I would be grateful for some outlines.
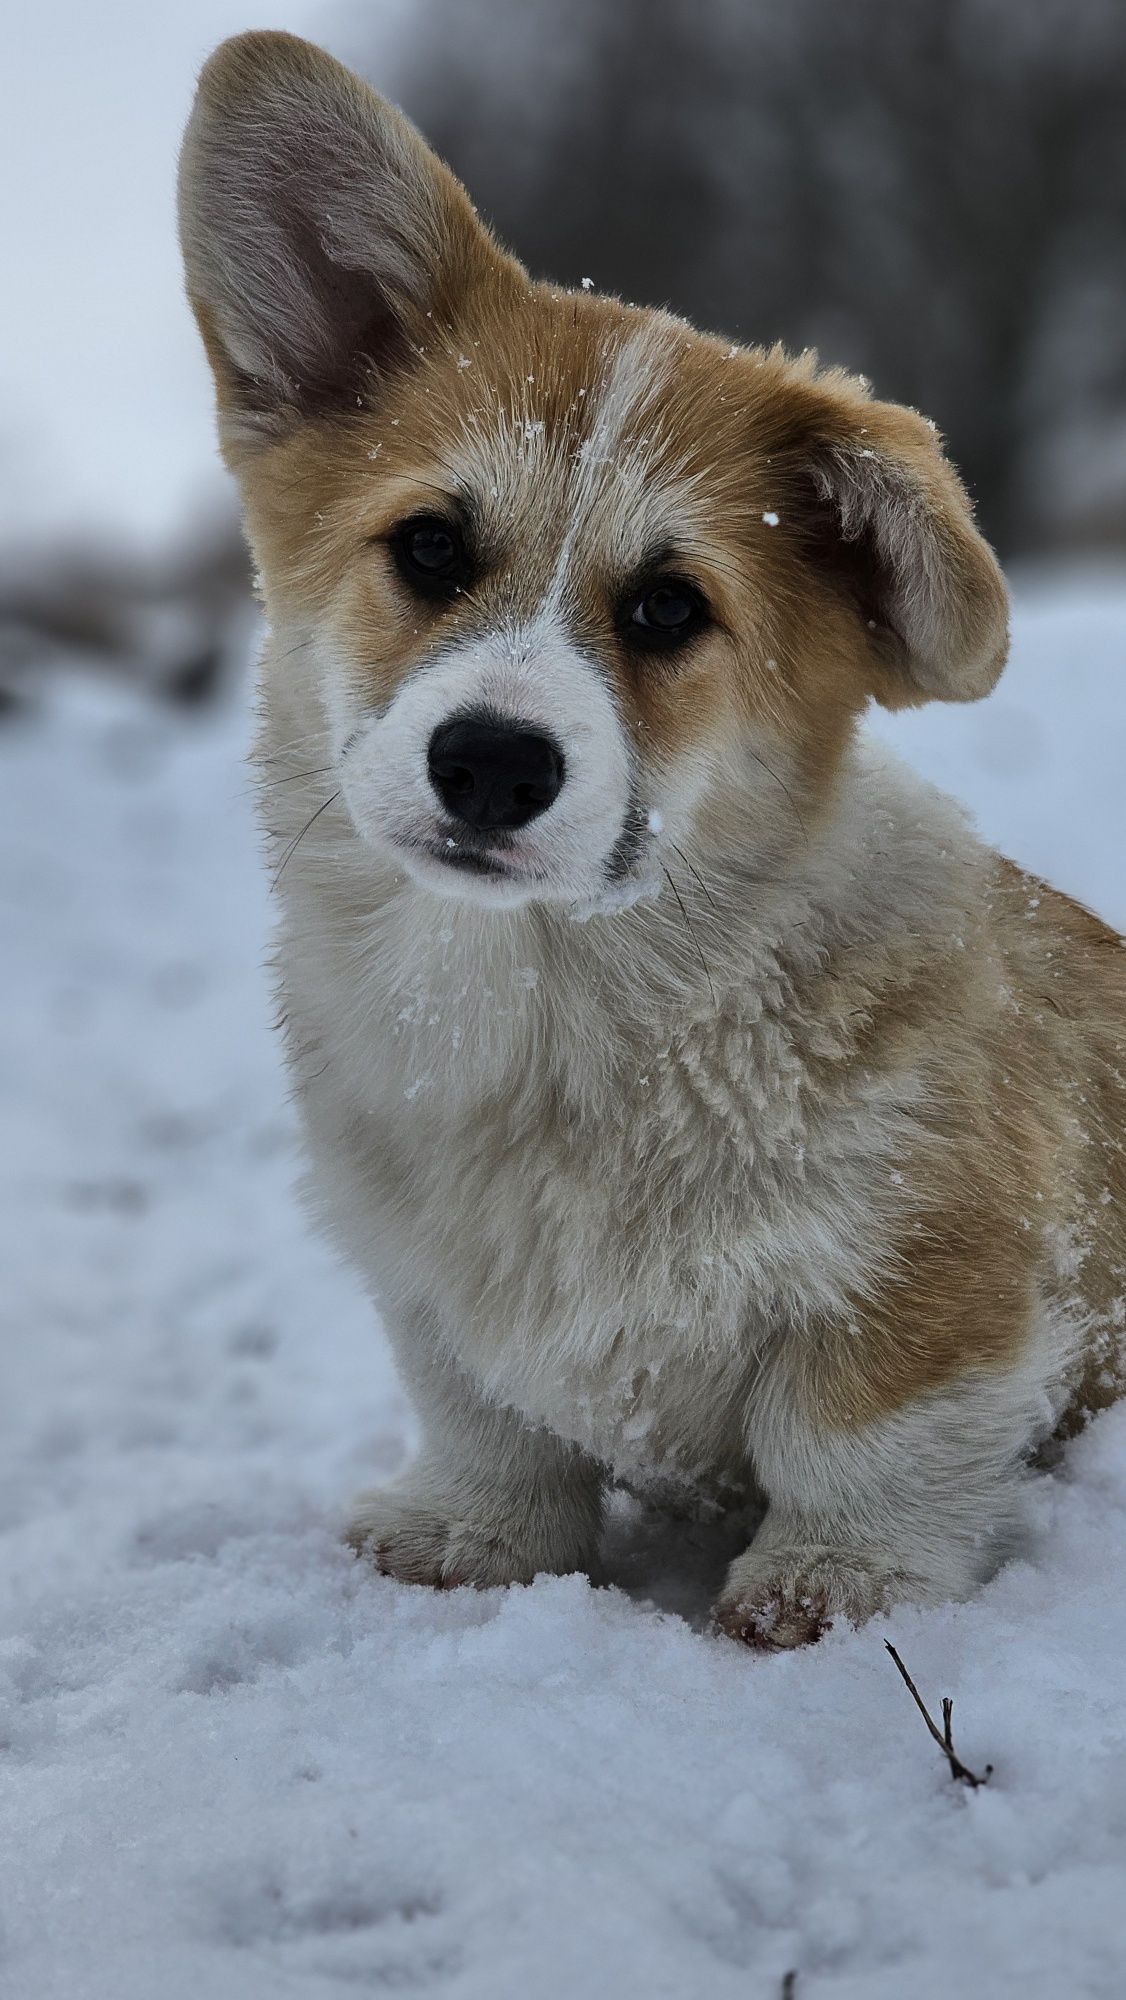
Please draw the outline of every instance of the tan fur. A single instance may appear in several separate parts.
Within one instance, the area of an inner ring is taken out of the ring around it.
[[[865,706],[984,695],[1005,661],[1005,586],[931,426],[809,358],[728,346],[665,316],[531,282],[477,224],[464,194],[399,115],[304,43],[252,35],[212,58],[185,146],[181,206],[189,288],[216,376],[224,450],[239,479],[274,639],[265,659],[264,793],[286,907],[281,960],[292,1051],[329,1221],[376,1285],[434,1439],[404,1496],[374,1496],[355,1530],[400,1575],[485,1581],[590,1559],[601,1467],[766,1491],[772,1511],[724,1594],[723,1622],[747,1638],[812,1636],[820,1617],[966,1590],[1012,1535],[1014,1468],[1058,1420],[1069,1429],[1122,1390],[1126,1280],[1126,953],[1097,920],[981,848],[940,801],[857,752],[854,727]],[[576,773],[608,761],[561,846],[529,846],[546,887],[514,905],[439,901],[404,868],[376,781],[355,777],[354,743],[402,742],[380,769],[392,791],[414,751],[405,721],[453,676],[475,674],[516,715],[556,702]],[[405,518],[456,510],[471,524],[473,584],[439,604],[404,585],[390,543]],[[621,608],[656,561],[698,586],[712,616],[690,649],[660,658],[631,650]],[[601,899],[614,854],[591,820],[626,777],[622,869],[672,891],[631,908]],[[534,1488],[537,1526],[522,1542],[518,1522]]]

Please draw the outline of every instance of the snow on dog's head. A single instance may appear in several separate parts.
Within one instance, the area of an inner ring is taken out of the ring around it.
[[[659,880],[662,843],[716,841],[756,862],[798,838],[828,796],[855,718],[872,695],[888,704],[985,694],[1004,664],[1007,612],[1002,580],[930,426],[913,413],[871,400],[863,383],[780,353],[730,348],[663,314],[533,283],[480,224],[463,190],[399,113],[328,56],[286,35],[252,34],[225,44],[205,68],[181,163],[181,223],[189,290],[217,381],[223,448],[239,479],[277,647],[273,672],[309,679],[356,830],[432,887],[498,905],[540,898],[590,910],[617,907]]]

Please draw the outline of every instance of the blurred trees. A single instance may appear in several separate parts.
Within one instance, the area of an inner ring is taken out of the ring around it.
[[[668,306],[703,325],[751,341],[807,346],[870,377],[878,393],[912,403],[937,421],[978,502],[982,526],[1004,553],[1126,547],[1126,0],[410,0],[390,31],[385,7],[348,0],[352,60],[406,107],[467,183],[481,210],[537,274]],[[220,685],[243,654],[250,571],[233,528],[221,522],[152,562],[93,547],[0,559],[0,703],[19,700],[53,658],[98,662],[184,698]]]
[[[1122,0],[417,0],[391,68],[354,25],[356,62],[408,109],[470,187],[478,206],[536,273],[660,304],[746,340],[814,346],[936,419],[978,500],[983,526],[1004,550],[1126,541],[1126,3]]]
[[[0,718],[35,692],[50,667],[76,667],[138,683],[164,699],[188,705],[206,702],[244,667],[251,636],[250,566],[238,526],[225,509],[220,519],[203,524],[164,552],[142,554],[101,533],[96,541],[0,551]]]

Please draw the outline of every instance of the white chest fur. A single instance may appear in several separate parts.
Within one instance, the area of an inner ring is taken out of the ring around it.
[[[737,965],[702,931],[719,983],[669,972],[669,928],[676,914],[656,907],[582,927],[532,910],[498,914],[440,901],[393,878],[373,897],[369,861],[353,881],[339,869],[330,896],[293,880],[281,956],[287,1013],[314,1154],[319,1208],[392,1315],[425,1302],[459,1362],[489,1394],[585,1445],[621,1473],[737,1478],[745,1414],[761,1352],[779,1330],[840,1309],[878,1248],[916,1085],[909,1075],[858,1075],[825,1061],[833,1026],[810,1015],[775,947],[744,925]]]

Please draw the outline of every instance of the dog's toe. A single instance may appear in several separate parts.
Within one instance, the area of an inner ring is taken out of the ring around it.
[[[833,1621],[826,1592],[816,1590],[804,1595],[793,1595],[780,1587],[749,1602],[737,1597],[723,1597],[716,1606],[714,1624],[717,1630],[757,1651],[767,1652],[786,1650],[816,1642],[830,1627]]]
[[[449,1518],[436,1510],[391,1490],[375,1489],[359,1496],[344,1537],[351,1547],[383,1573],[404,1582],[448,1588],[463,1580],[450,1563],[452,1524]]]

